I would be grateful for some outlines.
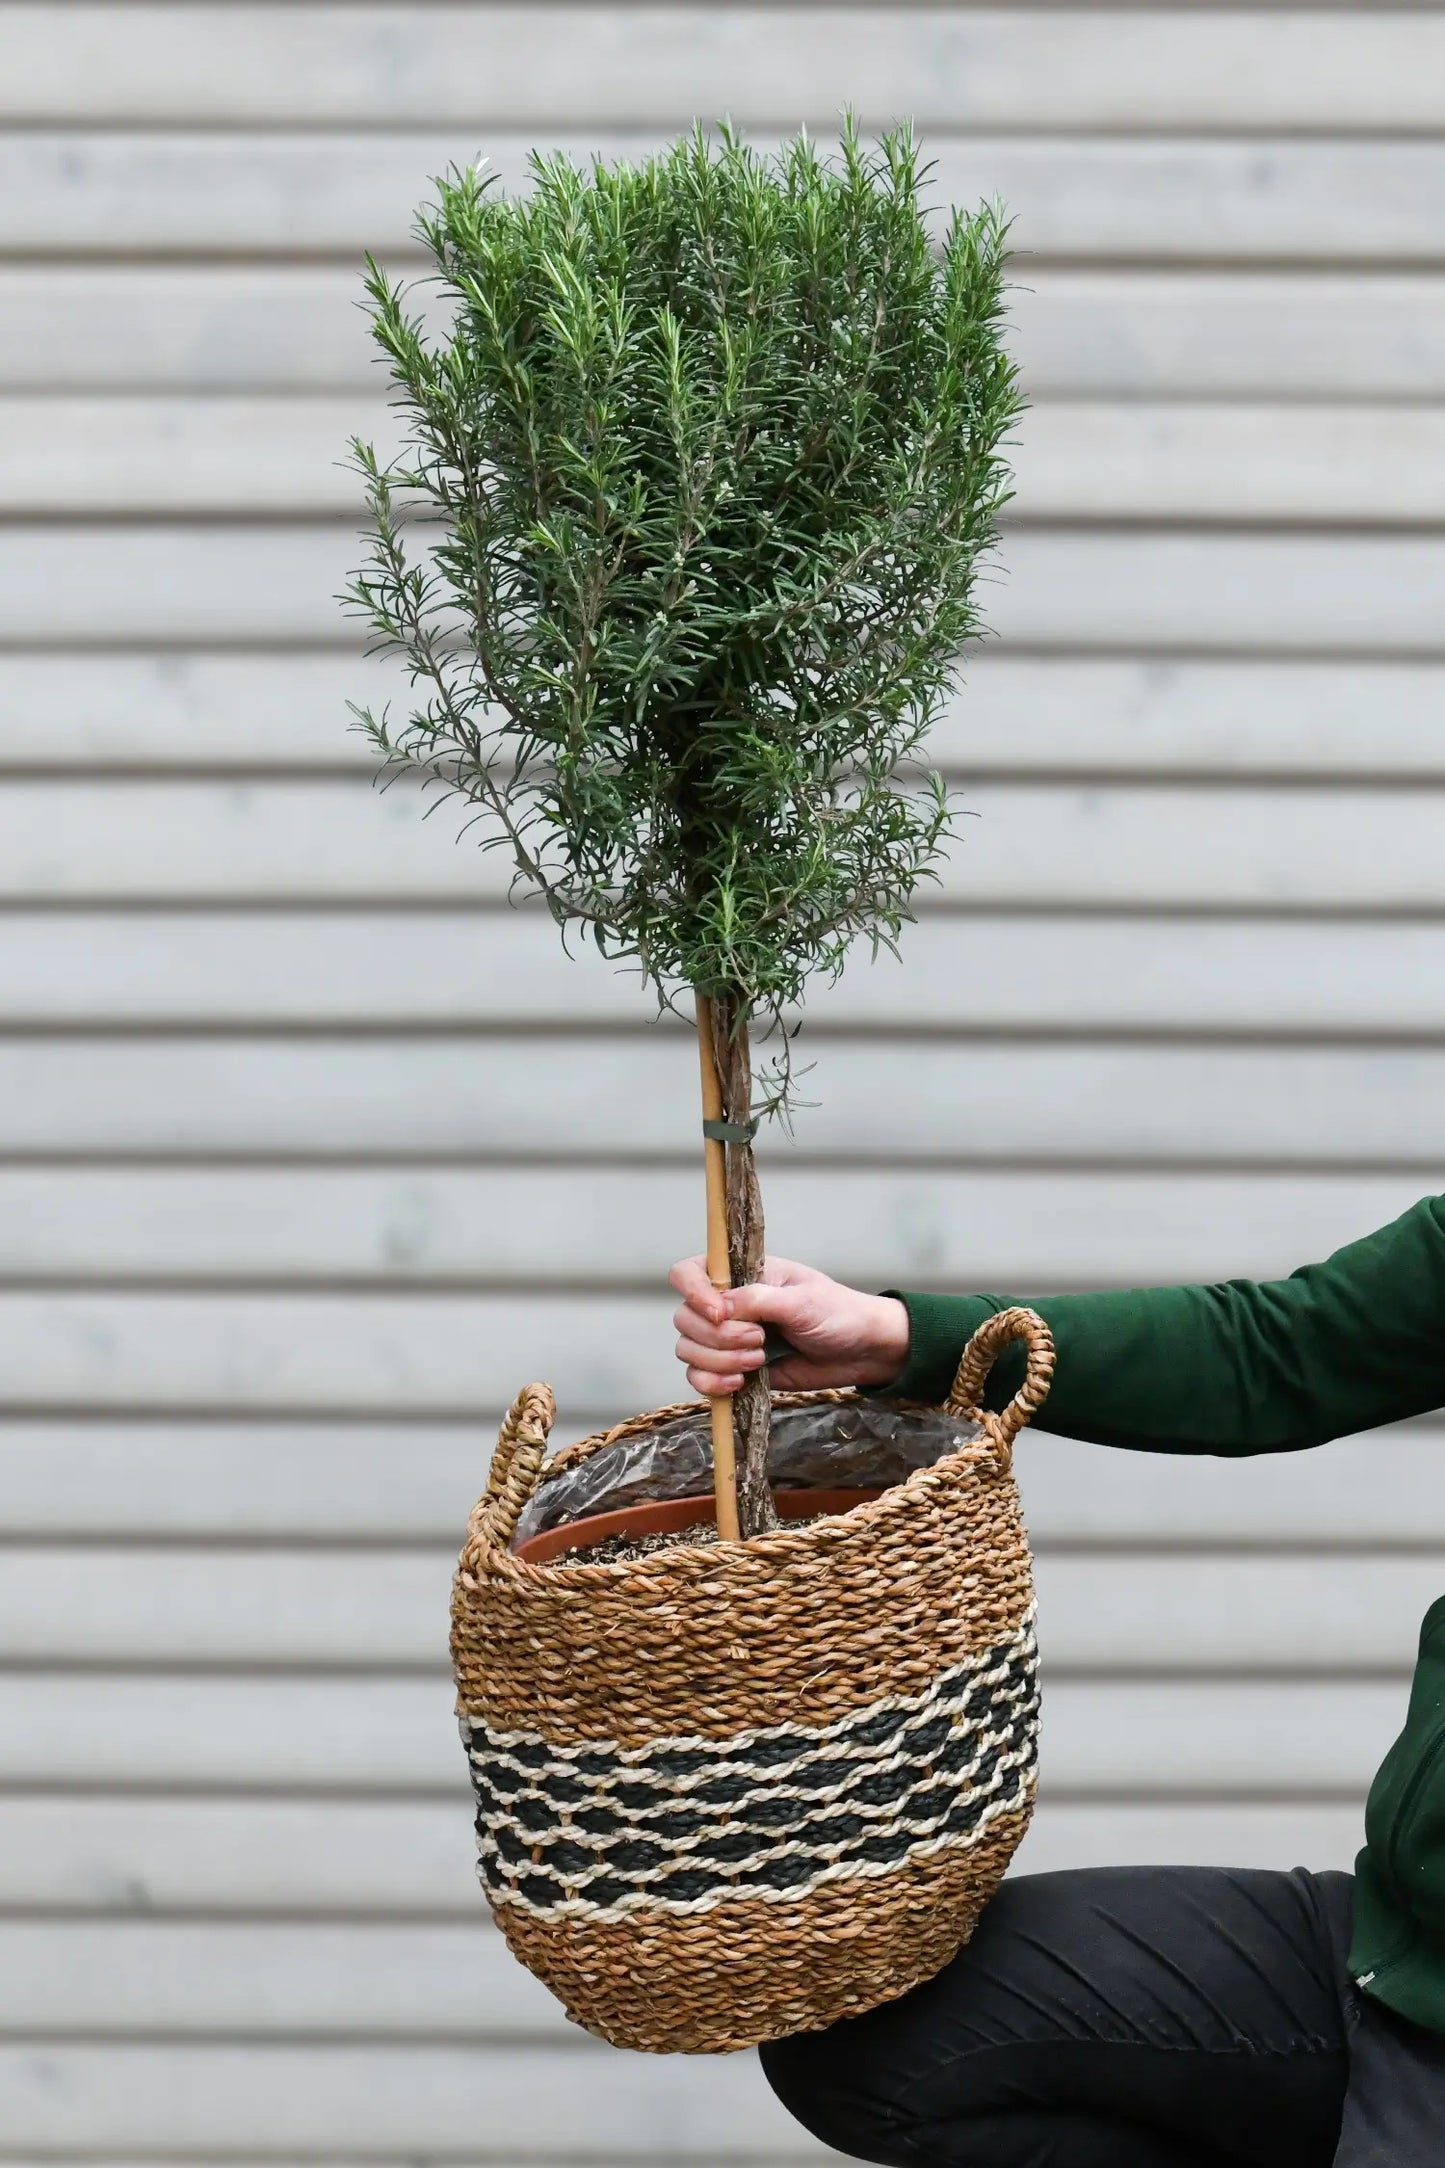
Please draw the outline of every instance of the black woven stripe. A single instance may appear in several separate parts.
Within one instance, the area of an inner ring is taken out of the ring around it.
[[[675,1795],[648,1793],[645,1813],[639,1813],[623,1787],[595,1794],[559,1812],[554,1787],[520,1796],[489,1781],[482,1770],[476,1784],[484,1818],[499,1829],[510,1824],[525,1851],[552,1839],[563,1822],[568,1831],[594,1840],[584,1850],[646,1838],[670,1852],[703,1844],[712,1817],[762,1835],[783,1834],[806,1823],[810,1834],[841,1812],[861,1819],[884,1818],[891,1813],[939,1811],[959,1783],[989,1770],[1028,1711],[1022,1701],[999,1698],[929,1743],[927,1755],[907,1756],[892,1764],[829,1762],[824,1769],[827,1786],[801,1779],[762,1790],[735,1777],[718,1779],[698,1792]],[[926,1810],[917,1802],[937,1795],[937,1804]]]
[[[954,1702],[874,1712],[845,1739],[812,1733],[815,1751],[782,1758],[761,1760],[755,1748],[776,1743],[776,1735],[704,1756],[693,1749],[660,1751],[645,1769],[605,1752],[586,1755],[590,1778],[580,1773],[581,1756],[563,1764],[546,1751],[525,1757],[536,1773],[518,1771],[515,1740],[501,1757],[490,1755],[485,1732],[470,1735],[482,1879],[493,1894],[545,1910],[576,1900],[599,1910],[637,1901],[696,1902],[729,1891],[795,1891],[839,1869],[883,1871],[923,1843],[958,1841],[1003,1805],[1020,1803],[1033,1770],[1037,1694],[1031,1635],[1024,1634],[983,1670],[953,1679]]]
[[[922,1844],[955,1841],[974,1834],[988,1813],[1022,1806],[1028,1787],[1020,1773],[1012,1770],[1009,1790],[958,1801],[940,1824],[923,1831],[913,1831],[905,1821],[862,1834],[839,1856],[794,1851],[777,1858],[738,1862],[730,1872],[720,1872],[717,1866],[677,1866],[657,1885],[650,1886],[623,1870],[594,1877],[579,1892],[541,1868],[529,1868],[514,1879],[483,1858],[482,1881],[500,1897],[517,1898],[540,1910],[549,1910],[579,1895],[590,1906],[603,1911],[648,1896],[676,1905],[729,1894],[795,1893],[818,1881],[825,1873],[865,1868],[877,1873],[902,1864],[913,1849]]]
[[[1026,1623],[1017,1636],[978,1662],[941,1675],[926,1700],[857,1713],[826,1728],[780,1726],[743,1740],[645,1749],[628,1753],[606,1748],[558,1750],[543,1739],[504,1734],[494,1738],[485,1727],[463,1720],[462,1731],[470,1760],[499,1797],[514,1797],[533,1787],[562,1804],[579,1805],[602,1789],[644,1812],[658,1795],[674,1796],[682,1789],[701,1804],[730,1784],[781,1773],[792,1783],[823,1791],[857,1768],[864,1757],[882,1761],[905,1751],[914,1762],[931,1760],[960,1721],[968,1725],[985,1724],[1000,1695],[1015,1693],[1020,1670],[1031,1670],[1037,1654],[1031,1624]]]
[[[597,1851],[556,1838],[540,1847],[540,1859],[524,1831],[498,1829],[488,1879],[501,1888],[516,1879],[529,1892],[545,1883],[553,1889],[552,1902],[601,1864],[608,1873],[585,1884],[585,1896],[600,1903],[604,1887],[635,1887],[660,1871],[667,1876],[667,1895],[678,1895],[683,1882],[700,1891],[725,1880],[775,1884],[792,1870],[804,1876],[841,1852],[851,1859],[872,1861],[896,1858],[911,1844],[972,1825],[1017,1775],[1016,1760],[1001,1772],[1002,1746],[977,1769],[962,1800],[956,1781],[944,1779],[917,1787],[904,1798],[896,1815],[881,1825],[842,1809],[807,1826],[807,1843],[793,1848],[786,1863],[768,1859],[750,1867],[760,1850],[759,1837],[786,1837],[789,1825],[760,1830],[756,1824],[689,1833],[686,1845],[630,1834]],[[1008,1742],[1015,1757],[1019,1742]]]
[[[782,1776],[815,1792],[825,1791],[863,1767],[885,1762],[901,1751],[915,1762],[927,1762],[946,1749],[960,1723],[974,1728],[988,1721],[997,1699],[997,1682],[985,1681],[971,1687],[961,1701],[876,1731],[850,1751],[850,1742],[800,1755],[795,1742],[788,1751],[774,1738],[763,1741],[763,1752],[738,1751],[709,1760],[692,1752],[659,1753],[646,1767],[620,1770],[616,1760],[603,1762],[590,1784],[578,1764],[540,1763],[530,1756],[524,1767],[515,1753],[493,1754],[484,1738],[474,1733],[470,1750],[486,1769],[489,1786],[499,1799],[515,1799],[539,1787],[560,1803],[582,1805],[605,1783],[609,1796],[635,1811],[649,1812],[660,1796],[676,1796],[680,1779],[688,1779],[686,1794],[697,1806],[734,1804],[762,1778]],[[599,1757],[587,1756],[589,1766]]]

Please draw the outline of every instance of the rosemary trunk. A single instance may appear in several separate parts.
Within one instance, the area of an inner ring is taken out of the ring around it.
[[[767,1461],[770,1427],[770,1392],[766,1368],[749,1375],[733,1399],[739,1529],[745,1539],[778,1526],[767,1479]],[[726,1147],[726,1200],[730,1279],[735,1286],[746,1285],[760,1278],[765,1254],[764,1214],[752,1143],[731,1142]],[[711,1006],[715,1061],[721,1086],[725,1122],[745,1129],[751,1123],[752,1074],[746,1000],[731,990],[713,999]]]

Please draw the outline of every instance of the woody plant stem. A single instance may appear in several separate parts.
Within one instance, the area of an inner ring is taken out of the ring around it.
[[[745,1015],[737,999],[725,993],[714,999],[696,996],[704,1123],[723,1123],[737,1132],[739,1141],[704,1140],[707,1187],[707,1270],[717,1288],[750,1284],[760,1278],[765,1252],[764,1218],[751,1141],[741,1141],[751,1122],[751,1057]],[[719,1535],[724,1541],[761,1534],[778,1525],[766,1474],[771,1407],[766,1367],[747,1378],[735,1394],[715,1396],[711,1409],[715,1494]]]

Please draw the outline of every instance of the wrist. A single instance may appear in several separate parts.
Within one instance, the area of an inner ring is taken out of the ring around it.
[[[870,1387],[887,1385],[902,1372],[908,1360],[910,1336],[910,1321],[906,1306],[898,1297],[881,1295],[868,1298],[869,1308],[858,1384]]]

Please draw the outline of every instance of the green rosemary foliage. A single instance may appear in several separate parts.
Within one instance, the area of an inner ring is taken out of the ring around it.
[[[1014,372],[1000,345],[1005,228],[995,210],[952,219],[940,252],[929,237],[921,194],[926,175],[906,129],[869,151],[850,122],[833,160],[802,138],[765,161],[725,131],[712,143],[699,131],[649,163],[577,169],[561,157],[535,158],[529,194],[507,201],[475,170],[443,179],[418,229],[451,312],[448,335],[430,339],[402,290],[372,263],[366,289],[408,438],[395,464],[357,444],[373,517],[368,560],[349,597],[410,673],[418,706],[402,724],[357,710],[382,755],[421,771],[477,808],[482,841],[509,849],[521,883],[613,957],[634,959],[665,1002],[685,984],[726,1001],[737,1018],[778,1019],[814,972],[835,973],[855,936],[891,947],[941,852],[949,811],[938,779],[919,780],[915,757],[964,644],[975,631],[974,576],[1009,488],[999,443],[1018,410]]]

